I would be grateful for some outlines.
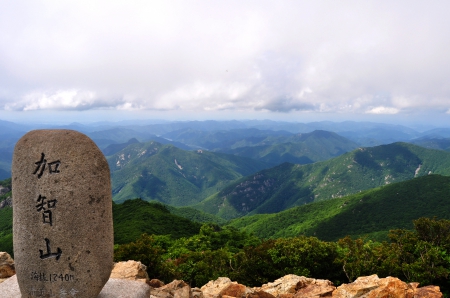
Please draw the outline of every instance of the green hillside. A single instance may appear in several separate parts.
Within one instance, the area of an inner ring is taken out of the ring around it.
[[[0,251],[5,251],[12,254],[12,207],[5,207],[0,209]],[[11,178],[1,181],[0,182],[0,186],[10,190],[11,188]],[[11,191],[1,194],[0,197],[0,203],[7,199],[10,199],[12,195]]]
[[[174,206],[187,206],[198,202],[221,189],[226,185],[244,176],[249,175],[267,167],[264,163],[247,158],[201,150],[195,151],[186,151],[170,145],[164,145],[151,141],[152,142],[132,144],[108,158],[112,178],[113,200],[119,202],[138,197],[148,201],[153,200]]]
[[[159,235],[171,235],[172,238],[189,237],[198,233],[202,224],[200,224],[170,213],[166,207],[159,203],[151,203],[138,199],[124,201],[123,205],[113,203],[114,241],[114,243],[119,244],[128,243],[134,241],[144,233]]]
[[[179,216],[190,220],[191,221],[199,223],[215,223],[213,224],[223,225],[227,223],[227,220],[224,219],[220,217],[207,213],[201,211],[191,207],[175,207],[167,205],[165,207],[169,210],[171,214]]]
[[[12,233],[12,208],[10,207],[7,207],[0,209],[0,251],[4,251],[7,252],[12,255],[13,254]]]
[[[392,184],[353,195],[337,199],[323,201],[292,208],[276,214],[261,214],[239,218],[232,221],[229,225],[242,230],[253,233],[261,238],[270,238],[293,237],[301,235],[314,236],[322,240],[333,241],[349,235],[354,236],[368,236],[373,239],[380,240],[385,238],[390,229],[413,229],[412,221],[421,217],[436,217],[442,219],[450,219],[450,177],[435,175],[429,175],[406,181]]]
[[[185,237],[189,237],[198,233],[200,229],[201,224],[171,213],[166,207],[159,203],[151,203],[138,199],[124,201],[124,204],[113,204],[114,243],[119,244],[128,243],[134,241],[140,237],[143,233],[159,235],[169,235],[174,239]],[[0,208],[0,251],[5,251],[13,255],[12,232],[12,207]]]
[[[450,152],[428,149],[403,142],[369,148],[360,148],[330,160],[306,165],[283,164],[279,166],[256,173],[231,184],[222,190],[195,206],[197,209],[229,219],[249,214],[268,213],[276,213],[295,206],[299,206],[307,203],[338,198],[365,190],[430,174],[450,175]]]
[[[275,166],[285,162],[304,164],[326,160],[341,155],[346,152],[353,150],[359,146],[357,144],[335,133],[321,130],[317,130],[310,133],[298,134],[290,136],[284,136],[267,138],[260,142],[254,146],[244,146],[232,149],[225,150],[221,150],[221,152],[257,159]]]

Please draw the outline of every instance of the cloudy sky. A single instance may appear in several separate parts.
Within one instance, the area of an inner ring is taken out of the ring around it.
[[[218,0],[200,1],[100,0],[78,1],[2,0],[0,4],[0,120],[28,120],[37,119],[77,121],[119,120],[133,118],[188,119],[225,119],[236,118],[288,120],[304,122],[318,120],[418,121],[450,125],[450,1],[359,1],[270,1]]]

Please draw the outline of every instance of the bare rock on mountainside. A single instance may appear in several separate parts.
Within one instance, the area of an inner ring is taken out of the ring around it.
[[[0,202],[0,209],[2,209],[6,207],[12,207],[12,199],[11,197],[7,197],[6,199]]]
[[[0,185],[0,195],[7,193],[10,191],[11,191],[11,189],[7,187]]]
[[[352,283],[340,285],[334,292],[332,296],[334,298],[351,298],[355,297],[368,298],[389,297],[404,298],[418,298],[422,297],[433,298],[439,298],[443,297],[438,286],[429,286],[418,288],[418,283],[406,283],[397,278],[393,277],[380,278],[376,275],[372,275],[370,276],[360,277]]]

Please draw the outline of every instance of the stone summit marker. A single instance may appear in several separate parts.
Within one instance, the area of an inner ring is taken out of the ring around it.
[[[113,263],[113,236],[111,191],[109,167],[105,158],[93,141],[83,134],[70,130],[35,130],[26,134],[17,142],[14,152],[12,167],[13,211],[13,232],[14,254],[17,277],[22,297],[92,298],[97,297],[110,276]]]

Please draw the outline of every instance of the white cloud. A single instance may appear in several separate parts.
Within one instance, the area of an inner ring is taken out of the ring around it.
[[[450,5],[447,1],[316,1],[311,2],[273,1],[117,1],[19,1],[4,3],[0,15],[0,108],[19,110],[42,110],[51,109],[72,110],[103,109],[133,110],[238,111],[272,111],[277,112],[306,111],[348,113],[392,114],[431,108],[444,111],[450,109],[450,85],[446,83],[450,75],[450,19],[447,15]]]
[[[365,113],[372,114],[395,114],[399,113],[399,110],[395,108],[391,107],[377,106],[379,107],[375,107],[370,109]]]

